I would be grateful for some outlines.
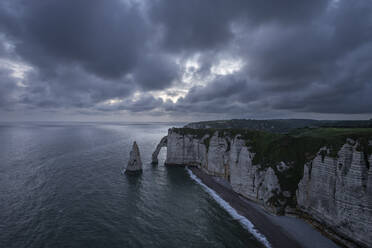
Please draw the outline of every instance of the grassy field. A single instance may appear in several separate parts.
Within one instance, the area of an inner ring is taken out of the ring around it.
[[[368,120],[340,120],[336,121],[332,120],[322,120],[300,119],[277,119],[265,120],[243,119],[234,119],[230,120],[224,120],[206,121],[190,123],[184,127],[203,128],[215,128],[219,129],[234,128],[245,128],[253,130],[257,130],[273,132],[280,133],[288,133],[296,129],[308,127],[315,128],[325,127],[352,128],[356,128],[360,127],[367,128],[372,128],[372,119]]]
[[[307,128],[295,130],[289,134],[297,137],[305,137],[305,136],[317,138],[325,138],[341,136],[359,137],[372,136],[372,128],[334,128],[328,127],[330,128],[313,128],[315,129]]]

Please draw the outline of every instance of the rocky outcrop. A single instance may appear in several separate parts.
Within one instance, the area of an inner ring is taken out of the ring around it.
[[[206,161],[206,148],[203,143],[204,139],[195,137],[192,135],[183,135],[178,133],[173,130],[175,129],[171,129],[168,131],[167,142],[167,154],[165,163],[169,165],[177,165],[202,166],[202,161]]]
[[[208,174],[217,177],[231,185],[232,189],[247,198],[263,205],[268,211],[278,214],[285,214],[289,212],[306,213],[311,218],[341,237],[341,240],[350,240],[355,244],[365,247],[372,247],[372,165],[372,157],[369,152],[363,152],[357,139],[347,139],[342,146],[321,146],[313,140],[306,138],[302,140],[288,139],[288,136],[283,136],[284,141],[275,143],[271,148],[272,154],[263,153],[254,148],[250,139],[239,134],[227,135],[211,130],[206,130],[200,133],[196,130],[170,129],[166,138],[167,154],[165,163],[169,165],[196,166]],[[370,140],[365,144],[370,150],[372,144]],[[288,153],[287,157],[280,161],[284,153]],[[165,146],[162,139],[160,146]],[[312,142],[317,145],[308,145]],[[283,152],[284,145],[287,150]]]
[[[253,165],[252,160],[254,156],[250,149],[238,135],[234,138],[220,136],[216,133],[199,137],[193,135],[181,134],[170,128],[167,138],[167,150],[166,165],[196,166],[202,169],[206,173],[223,179],[231,184],[233,190],[250,199],[258,202],[274,213],[278,213],[283,210],[285,204],[281,205],[277,204],[278,197],[281,193],[281,189],[278,178],[272,168],[263,168],[259,165]]]
[[[357,150],[359,144],[353,140],[349,140],[343,145],[336,158],[330,157],[328,148],[323,148],[318,154],[315,159],[305,165],[304,171],[304,175],[298,186],[297,197],[298,207],[305,212],[321,223],[327,226],[343,236],[348,238],[356,242],[362,246],[372,247],[372,168],[368,165],[372,164],[372,155],[366,160],[363,152]]]
[[[137,144],[135,140],[132,147],[132,149],[130,152],[130,156],[125,173],[129,174],[138,173],[142,172],[142,163],[139,149]]]

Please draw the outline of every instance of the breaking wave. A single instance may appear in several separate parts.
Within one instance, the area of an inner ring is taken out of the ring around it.
[[[200,185],[201,185],[204,190],[209,194],[210,194],[215,201],[224,209],[236,220],[247,230],[257,239],[266,246],[266,247],[271,248],[271,246],[269,242],[265,236],[261,234],[247,218],[241,215],[227,202],[223,199],[213,190],[206,185],[195,175],[193,173],[189,168],[186,168],[187,171],[191,178]]]

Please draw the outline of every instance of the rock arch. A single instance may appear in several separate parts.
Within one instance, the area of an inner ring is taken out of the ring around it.
[[[155,150],[152,155],[152,164],[158,164],[158,155],[162,147],[167,147],[167,136],[166,136],[164,137],[163,137],[157,146]]]

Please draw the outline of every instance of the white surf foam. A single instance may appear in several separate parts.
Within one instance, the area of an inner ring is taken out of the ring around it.
[[[202,186],[203,189],[212,196],[213,199],[223,208],[246,229],[257,239],[266,246],[266,247],[271,248],[271,246],[267,238],[256,230],[253,224],[245,217],[241,215],[227,202],[223,199],[213,190],[206,185],[195,175],[192,172],[189,168],[186,168],[187,171],[192,179]]]

